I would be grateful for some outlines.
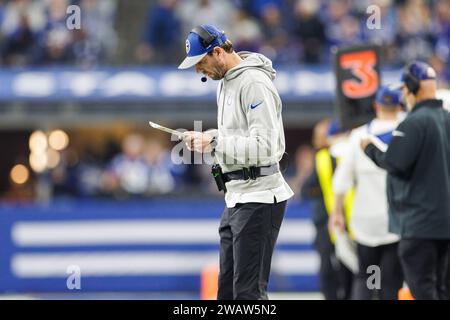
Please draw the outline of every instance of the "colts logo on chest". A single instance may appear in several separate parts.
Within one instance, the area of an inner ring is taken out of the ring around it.
[[[232,103],[232,97],[233,96],[229,95],[225,97],[225,100],[227,105],[231,105]]]

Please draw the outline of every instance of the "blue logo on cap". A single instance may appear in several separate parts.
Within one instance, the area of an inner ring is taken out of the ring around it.
[[[213,38],[212,42],[205,47],[204,46],[203,41],[199,34],[195,32],[190,32],[187,38],[186,43],[186,50],[187,56],[178,68],[181,69],[186,69],[191,67],[198,63],[205,55],[213,50],[216,46],[220,46],[224,44],[227,40],[225,33],[214,26],[206,24],[201,25],[201,27],[210,34]]]
[[[186,47],[186,53],[189,54],[190,48],[190,43],[188,39],[186,41],[186,45],[185,43]]]

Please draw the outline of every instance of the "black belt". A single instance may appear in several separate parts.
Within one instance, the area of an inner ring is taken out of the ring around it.
[[[254,167],[244,168],[231,172],[223,173],[223,176],[226,183],[232,180],[250,180],[248,179],[254,180],[259,177],[268,176],[279,172],[279,167],[278,163],[268,166]]]

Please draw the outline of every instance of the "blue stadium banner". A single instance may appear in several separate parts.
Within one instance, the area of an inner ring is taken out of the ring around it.
[[[173,67],[148,67],[146,68],[106,68],[91,70],[85,70],[69,68],[19,69],[0,69],[0,102],[16,102],[20,101],[43,102],[75,101],[83,102],[132,102],[187,101],[201,101],[214,102],[216,93],[217,81],[200,82],[200,75],[190,71],[180,71]],[[323,66],[309,67],[300,66],[289,68],[278,68],[275,83],[283,100],[292,102],[313,101],[322,101],[331,102],[334,97],[335,80],[333,72],[330,67]],[[398,79],[398,73],[393,77]]]
[[[55,202],[43,205],[33,204],[14,204],[0,203],[0,292],[62,292],[69,293],[122,291],[129,292],[158,292],[162,294],[172,292],[200,292],[200,274],[206,266],[217,264],[219,256],[219,238],[218,231],[220,216],[225,204],[220,200],[186,200],[169,201],[162,199],[120,202],[112,201],[99,201]],[[318,277],[319,260],[312,246],[315,233],[311,220],[312,203],[291,201],[288,207],[272,262],[272,272],[269,287],[270,291],[318,291]]]

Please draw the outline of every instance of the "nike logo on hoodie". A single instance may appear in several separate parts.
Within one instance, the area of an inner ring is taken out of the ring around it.
[[[256,104],[252,104],[250,105],[250,109],[254,109],[263,103],[263,101],[260,102]]]

